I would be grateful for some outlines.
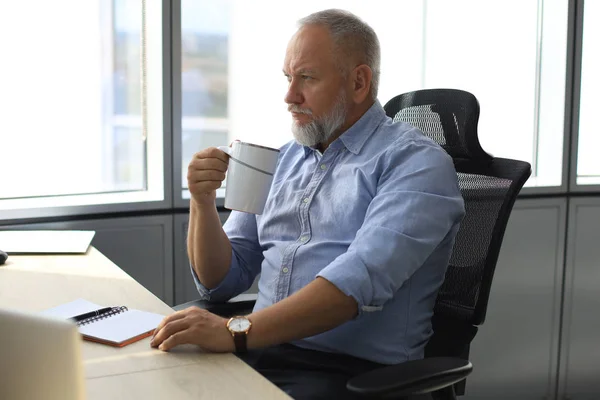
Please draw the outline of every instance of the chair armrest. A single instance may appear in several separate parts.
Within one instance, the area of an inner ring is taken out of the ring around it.
[[[225,302],[212,302],[204,300],[196,300],[181,304],[172,307],[175,311],[179,311],[194,306],[207,310],[223,317],[230,317],[236,315],[243,315],[251,312],[257,299],[257,294],[241,294]]]
[[[419,360],[410,361],[373,370],[350,379],[347,383],[348,390],[366,397],[400,397],[432,392],[449,386],[466,378],[472,372],[472,365],[469,361],[450,357],[433,357]]]

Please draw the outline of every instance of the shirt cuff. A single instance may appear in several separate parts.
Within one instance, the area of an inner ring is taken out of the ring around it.
[[[228,300],[234,295],[233,293],[237,282],[237,278],[233,272],[233,266],[230,266],[228,273],[225,277],[215,288],[209,289],[204,286],[199,280],[193,267],[190,262],[190,267],[193,279],[201,300],[216,302],[223,302]]]
[[[346,255],[338,258],[318,273],[315,277],[322,277],[330,282],[346,295],[354,298],[358,306],[356,319],[361,316],[366,312],[370,312],[381,311],[383,308],[383,304],[370,304],[373,298],[373,287],[370,275],[366,265],[356,257],[351,257]],[[348,273],[350,268],[353,273]]]

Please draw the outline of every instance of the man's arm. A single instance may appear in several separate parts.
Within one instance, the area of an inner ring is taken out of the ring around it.
[[[198,204],[192,199],[190,202],[190,214],[187,243],[188,255],[190,261],[199,280],[207,289],[211,289],[217,286],[224,278],[227,274],[231,261],[232,248],[229,240],[222,228],[218,213],[214,204]]]
[[[228,164],[228,157],[224,152],[213,147],[202,150],[194,155],[188,167],[187,177],[189,190],[191,195],[190,206],[190,213],[187,244],[188,257],[199,280],[206,288],[211,289],[217,286],[226,276],[230,266],[232,249],[229,241],[221,225],[215,205],[216,189],[220,187],[225,175]]]
[[[249,315],[253,325],[248,335],[247,348],[258,348],[287,342],[325,332],[353,318],[357,313],[357,302],[351,297],[344,294],[326,279],[318,277],[296,293],[273,305]],[[228,320],[197,307],[191,307],[166,317],[159,325],[150,345],[166,352],[177,345],[188,343],[195,344],[208,351],[217,352],[235,352],[234,342],[226,326]]]
[[[354,318],[358,313],[357,302],[351,297],[346,295],[335,286],[324,278],[318,277],[309,284],[292,295],[273,305],[253,313],[248,316],[252,323],[252,328],[248,334],[248,348],[258,348],[287,342],[311,336],[330,330]]]

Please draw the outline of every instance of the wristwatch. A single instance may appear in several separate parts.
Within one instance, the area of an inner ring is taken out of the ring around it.
[[[251,321],[247,317],[243,316],[233,316],[227,323],[227,327],[233,337],[236,350],[237,353],[245,353],[247,350],[247,335],[252,325]]]

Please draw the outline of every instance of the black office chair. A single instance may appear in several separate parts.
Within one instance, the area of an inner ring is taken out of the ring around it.
[[[477,99],[468,92],[451,89],[431,89],[402,94],[389,101],[384,107],[387,115],[395,120],[410,123],[443,147],[454,160],[461,192],[465,202],[466,214],[458,232],[445,279],[437,298],[432,323],[434,332],[425,349],[425,358],[374,370],[353,378],[346,384],[349,390],[369,398],[407,398],[429,392],[434,399],[456,399],[456,395],[464,395],[465,379],[472,370],[472,364],[468,361],[470,344],[484,320],[493,276],[504,234],[513,205],[519,192],[531,173],[530,164],[521,161],[492,157],[481,148],[477,134],[479,107]],[[218,314],[227,316],[251,311],[254,303],[245,296],[226,303],[216,304],[199,301],[189,302],[174,308],[181,309],[194,305],[206,308]]]

